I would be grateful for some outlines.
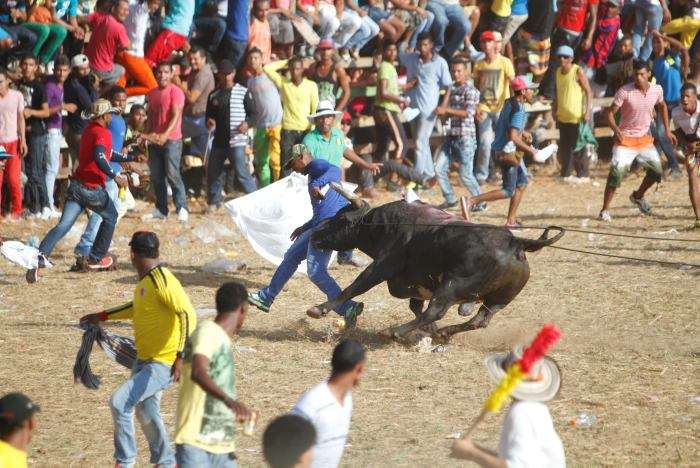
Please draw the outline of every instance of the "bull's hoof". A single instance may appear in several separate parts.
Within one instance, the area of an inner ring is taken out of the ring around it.
[[[306,314],[310,317],[315,319],[319,319],[327,315],[327,312],[323,309],[317,306],[313,306],[307,310]]]
[[[379,331],[378,334],[379,337],[385,340],[395,340],[398,336],[395,331],[393,327],[390,327]]]

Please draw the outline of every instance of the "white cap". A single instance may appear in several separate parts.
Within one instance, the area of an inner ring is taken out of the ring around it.
[[[90,62],[87,56],[83,54],[79,54],[79,55],[74,56],[71,61],[71,67],[73,68],[78,67],[89,66]]]

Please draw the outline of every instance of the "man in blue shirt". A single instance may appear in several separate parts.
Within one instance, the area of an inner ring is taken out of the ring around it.
[[[657,82],[662,88],[665,101],[670,115],[675,107],[679,106],[680,98],[680,90],[683,83],[682,76],[687,76],[690,62],[689,52],[680,41],[664,35],[657,31],[652,31],[653,36],[652,43],[653,58],[652,65],[652,73]],[[657,128],[664,128],[659,112],[651,126],[651,133],[660,148],[666,156],[670,173],[673,177],[681,177],[681,173],[675,152],[675,148],[666,137],[664,132],[659,132]]]
[[[241,65],[248,46],[249,32],[249,0],[228,0],[228,7],[226,21],[226,28],[224,37],[218,49],[219,58],[230,60],[237,69]]]
[[[313,211],[311,220],[294,230],[291,235],[293,242],[274,274],[269,285],[257,292],[249,293],[249,302],[264,312],[268,312],[273,302],[284,286],[294,273],[301,262],[306,258],[308,277],[331,300],[337,297],[342,290],[326,271],[332,251],[316,249],[310,240],[315,228],[323,221],[332,217],[350,203],[334,190],[330,189],[324,194],[324,188],[332,182],[341,183],[341,169],[325,160],[314,159],[304,144],[297,144],[292,147],[292,154],[287,164],[295,172],[308,175],[308,188]],[[363,304],[352,301],[347,301],[336,309],[337,313],[345,318],[346,328],[353,328],[363,308]]]
[[[533,91],[538,85],[533,83],[527,76],[519,76],[510,81],[514,96],[506,100],[497,122],[495,132],[495,138],[492,146],[502,173],[502,188],[483,193],[474,197],[465,196],[461,198],[462,213],[465,219],[469,220],[469,212],[471,207],[483,202],[499,200],[509,198],[510,202],[506,227],[513,227],[517,225],[517,210],[523,196],[528,183],[527,174],[522,158],[522,153],[528,153],[534,156],[537,150],[522,139],[522,135],[527,121],[527,113],[524,108],[524,102],[533,102]]]

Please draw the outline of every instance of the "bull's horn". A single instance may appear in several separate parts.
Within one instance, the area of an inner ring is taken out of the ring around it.
[[[360,208],[363,206],[361,198],[359,196],[344,189],[341,184],[334,182],[330,182],[331,187],[342,196],[352,203],[356,208]]]

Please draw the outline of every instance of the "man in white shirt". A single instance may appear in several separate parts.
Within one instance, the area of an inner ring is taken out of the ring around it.
[[[312,457],[311,468],[333,468],[339,465],[342,457],[350,426],[352,407],[352,389],[358,386],[364,370],[365,356],[365,351],[362,345],[356,340],[343,340],[334,349],[331,362],[332,371],[329,379],[305,392],[291,411],[308,419],[315,427],[317,436]]]
[[[690,198],[695,217],[692,229],[700,229],[700,114],[700,108],[698,108],[697,91],[695,84],[686,82],[681,89],[681,105],[676,107],[672,112],[672,119],[675,125],[676,132],[679,142],[685,149],[685,162],[689,180]]]
[[[504,419],[497,453],[476,444],[468,437],[456,440],[452,448],[452,457],[471,461],[482,467],[495,468],[565,468],[566,464],[562,442],[555,430],[551,417],[545,402],[554,398],[559,391],[561,380],[559,368],[551,358],[544,357],[533,366],[529,375],[519,383],[511,395],[514,399]],[[524,347],[520,345],[514,352],[493,354],[486,358],[485,363],[493,383],[498,383],[511,365],[521,358]]]

